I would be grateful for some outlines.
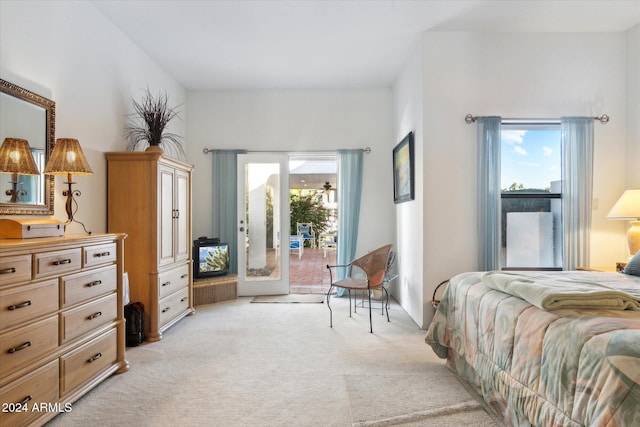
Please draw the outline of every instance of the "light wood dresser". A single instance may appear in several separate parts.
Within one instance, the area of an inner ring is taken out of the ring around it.
[[[106,234],[26,239],[0,239],[0,426],[40,425],[59,414],[72,410],[72,403],[112,374],[126,372],[129,366],[125,358],[125,328],[123,314],[123,284],[124,234]]]
[[[107,196],[108,202],[107,231],[127,233],[127,249],[125,260],[129,281],[131,302],[142,302],[145,310],[145,336],[148,341],[160,341],[163,332],[185,317],[195,312],[193,300],[191,220],[191,179],[193,167],[157,152],[109,152],[105,154],[107,161]]]

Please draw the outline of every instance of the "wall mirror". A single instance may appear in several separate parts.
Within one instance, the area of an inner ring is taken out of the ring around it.
[[[4,80],[0,79],[0,144],[7,138],[27,139],[40,174],[39,176],[18,175],[18,188],[23,190],[18,200],[11,202],[11,196],[5,193],[12,187],[13,174],[0,173],[0,215],[54,215],[54,179],[52,175],[45,176],[43,172],[54,143],[55,133],[55,103],[52,101]]]

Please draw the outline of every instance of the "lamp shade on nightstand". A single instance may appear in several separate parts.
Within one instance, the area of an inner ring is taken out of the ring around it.
[[[19,201],[21,196],[26,195],[27,191],[18,187],[19,183],[18,179],[18,175],[31,175],[35,176],[40,175],[27,140],[16,138],[5,138],[0,148],[0,173],[12,174],[13,178],[10,182],[13,188],[6,190],[7,195],[11,196],[10,202],[15,203]]]
[[[631,221],[631,226],[627,233],[629,248],[631,255],[633,255],[640,250],[640,188],[626,190],[613,207],[606,217],[610,219],[627,220]]]
[[[15,138],[5,138],[0,149],[0,172],[5,173],[15,173],[23,175],[39,175],[40,173],[36,165],[27,140]]]
[[[65,208],[68,218],[65,225],[75,221],[80,224],[86,229],[83,223],[74,219],[75,210],[77,210],[77,204],[75,197],[81,195],[80,191],[72,189],[72,185],[75,184],[72,180],[72,175],[94,175],[92,171],[77,139],[69,138],[61,138],[57,139],[50,157],[45,167],[44,175],[67,175],[67,181],[68,189],[63,191],[63,196],[67,197]],[[91,232],[86,233],[91,234]]]
[[[80,145],[77,139],[64,138],[57,139],[50,157],[45,168],[44,174],[51,175],[92,175],[93,173],[88,163]]]

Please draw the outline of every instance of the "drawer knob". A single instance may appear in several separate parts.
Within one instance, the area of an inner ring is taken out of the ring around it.
[[[181,275],[181,279],[188,277],[188,273],[186,274]]]
[[[180,301],[180,302],[184,302],[188,300],[188,297],[183,297]]]
[[[86,284],[87,287],[93,287],[101,284],[102,282],[101,280],[97,280]]]
[[[61,260],[53,261],[53,263],[51,264],[58,266],[56,265],[70,264],[72,262],[71,259],[65,259]]]
[[[172,283],[169,281],[163,283],[162,284],[161,286],[168,286]]]
[[[102,314],[102,312],[98,311],[100,312],[97,312],[93,314],[89,315],[87,319],[90,320],[94,319],[101,316]]]
[[[8,268],[0,270],[0,274],[11,274],[16,272],[16,268],[12,267]]]
[[[31,346],[31,342],[29,341],[27,341],[19,346],[11,348],[8,351],[9,354],[12,354],[24,349],[25,349]]]
[[[96,354],[87,360],[88,363],[92,363],[97,360],[101,358],[102,357],[102,353],[98,353]]]
[[[8,310],[12,311],[18,309],[30,306],[31,305],[31,301],[26,301],[20,304],[12,305],[11,304],[8,308]]]
[[[162,313],[165,313],[169,311],[171,307],[168,307],[164,309],[163,308]]]
[[[95,253],[94,256],[95,257],[100,257],[109,256],[110,254],[110,252],[103,252],[99,253]]]
[[[27,395],[22,401],[18,403],[18,405],[23,406],[27,404],[28,402],[32,400],[32,396],[31,395]]]

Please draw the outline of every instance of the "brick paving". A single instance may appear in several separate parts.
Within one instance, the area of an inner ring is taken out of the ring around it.
[[[311,293],[326,293],[330,287],[329,274],[326,265],[334,265],[336,262],[336,251],[333,247],[327,250],[327,256],[325,259],[323,249],[315,248],[305,248],[302,255],[299,259],[297,253],[291,252],[290,259],[290,292],[298,294]]]

